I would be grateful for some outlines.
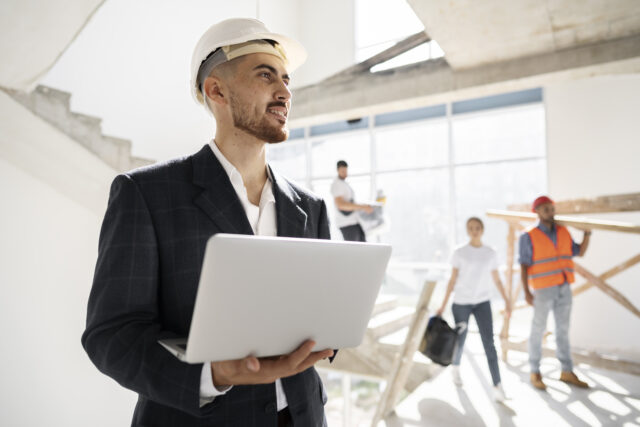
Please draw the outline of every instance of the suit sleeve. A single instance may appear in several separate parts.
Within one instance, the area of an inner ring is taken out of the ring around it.
[[[136,183],[128,175],[119,175],[112,185],[107,209],[100,234],[98,257],[91,291],[88,304],[86,329],[82,336],[82,345],[98,369],[124,386],[156,402],[196,415],[205,415],[212,410],[216,402],[199,409],[199,388],[202,364],[191,365],[181,362],[157,343],[158,339],[170,337],[170,333],[163,332],[158,306],[159,270],[158,242],[148,208]]]
[[[318,225],[318,238],[323,239],[331,239],[330,231],[330,227],[327,210],[324,200],[321,200],[321,206]]]

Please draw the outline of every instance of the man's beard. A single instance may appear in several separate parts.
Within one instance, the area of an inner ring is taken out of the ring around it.
[[[230,97],[230,103],[233,121],[235,127],[259,139],[268,143],[278,143],[286,140],[289,135],[289,130],[287,126],[279,127],[269,123],[267,117],[263,116],[260,120],[251,118],[251,114],[248,108],[239,102],[233,94]]]

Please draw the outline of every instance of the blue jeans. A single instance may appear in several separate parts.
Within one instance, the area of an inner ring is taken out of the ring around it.
[[[501,380],[498,363],[497,353],[494,344],[492,315],[490,301],[486,301],[478,304],[459,304],[453,303],[452,308],[454,319],[456,324],[463,322],[468,323],[471,314],[473,314],[479,329],[489,368],[494,386],[499,384]],[[458,347],[454,356],[453,365],[459,365],[460,362],[468,328],[465,328],[458,338]]]
[[[534,313],[528,345],[529,349],[529,360],[531,373],[539,373],[542,354],[542,339],[546,328],[549,311],[553,310],[555,322],[556,351],[556,355],[561,363],[562,371],[572,371],[573,367],[570,350],[569,335],[570,318],[572,302],[572,295],[570,286],[567,282],[562,285],[539,289],[534,290],[534,304],[533,302]]]

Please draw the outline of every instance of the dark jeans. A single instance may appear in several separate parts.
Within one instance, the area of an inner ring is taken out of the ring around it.
[[[342,234],[345,241],[353,241],[366,242],[365,233],[359,223],[352,225],[340,228]]]
[[[478,304],[452,304],[452,310],[456,324],[463,322],[468,323],[471,314],[473,314],[479,329],[493,383],[495,386],[501,382],[497,354],[494,344],[493,335],[493,327],[491,307],[489,300]],[[454,356],[453,365],[459,365],[468,329],[467,327],[459,336],[457,350]]]

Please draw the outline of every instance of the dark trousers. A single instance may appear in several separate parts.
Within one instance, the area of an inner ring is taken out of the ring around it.
[[[345,241],[353,241],[366,242],[364,231],[359,223],[352,225],[340,228],[342,234]]]
[[[492,316],[490,302],[486,301],[478,304],[452,304],[452,308],[454,319],[456,324],[463,322],[468,323],[471,313],[475,317],[481,337],[493,383],[495,386],[501,382],[497,354],[494,344]],[[468,329],[468,326],[460,335],[458,339],[458,345],[453,364],[459,365]]]

